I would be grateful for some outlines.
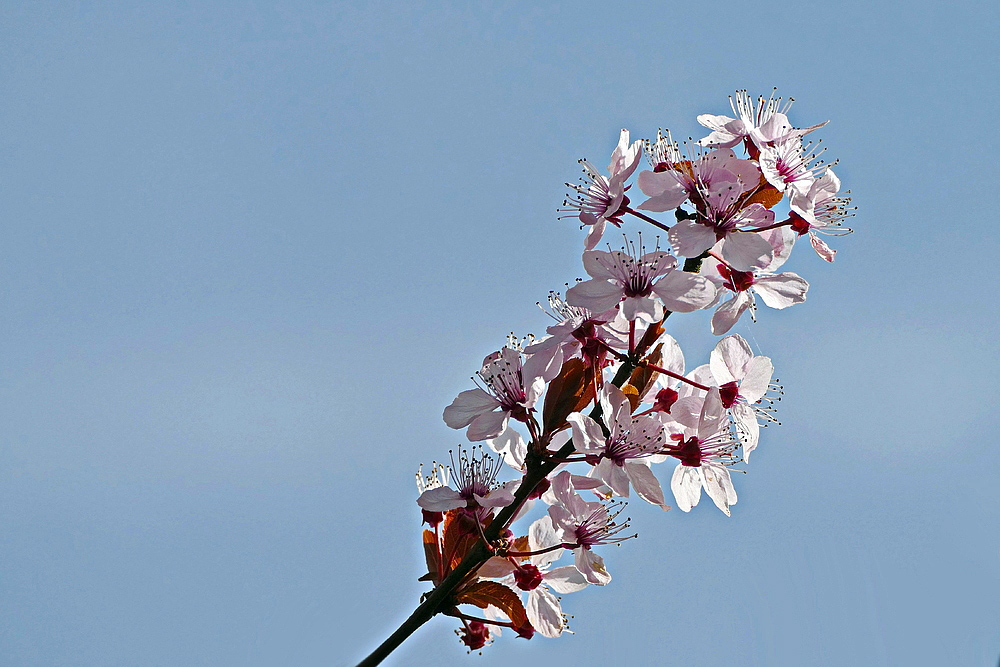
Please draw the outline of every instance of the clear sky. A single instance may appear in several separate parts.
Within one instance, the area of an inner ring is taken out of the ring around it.
[[[734,89],[794,96],[794,123],[832,122],[820,132],[860,210],[831,267],[801,248],[786,266],[811,281],[807,303],[735,328],[772,358],[785,389],[780,428],[766,429],[729,519],[705,501],[689,515],[631,503],[639,538],[605,554],[614,581],[564,598],[575,635],[526,641],[505,636],[482,656],[466,656],[446,618],[429,622],[386,663],[397,665],[619,664],[734,665],[996,665],[1000,652],[1000,445],[997,434],[998,310],[992,258],[997,255],[998,42],[1000,11],[996,2],[626,3],[565,2],[105,3],[3,2],[0,17],[0,665],[352,665],[409,614],[424,589],[414,471],[462,441],[440,414],[509,331],[542,333],[547,321],[533,303],[583,274],[580,230],[555,214],[582,156],[604,165],[623,126],[641,138],[667,126],[681,137],[697,134],[697,113],[724,113]],[[671,322],[692,366],[703,362],[714,343],[704,316]]]

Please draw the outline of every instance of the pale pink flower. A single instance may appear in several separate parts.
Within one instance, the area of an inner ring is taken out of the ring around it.
[[[702,308],[711,303],[715,295],[714,285],[703,277],[677,270],[677,260],[666,252],[657,251],[643,254],[643,247],[630,244],[627,251],[586,251],[583,256],[584,267],[593,279],[574,285],[567,293],[567,303],[589,309],[594,312],[605,312],[620,303],[623,316],[629,320],[641,319],[650,323],[662,319],[665,306],[668,311],[688,312]]]
[[[455,460],[451,469],[436,465],[432,477],[426,480],[424,489],[416,502],[422,509],[433,512],[442,512],[453,509],[464,508],[483,508],[504,507],[513,501],[513,491],[517,485],[517,481],[500,486],[496,482],[496,477],[500,467],[500,461],[480,450],[468,453],[460,448],[457,465],[457,473],[454,477],[458,490],[448,486],[451,470],[455,470]],[[418,488],[421,487],[420,473],[418,473]],[[438,472],[444,473],[439,477]]]
[[[562,611],[560,599],[552,593],[566,594],[582,590],[589,582],[573,564],[548,570],[550,565],[561,557],[563,549],[546,550],[561,544],[560,538],[553,526],[551,516],[544,516],[532,523],[528,533],[528,541],[530,552],[545,551],[531,556],[528,564],[514,564],[512,574],[503,582],[529,592],[525,607],[529,620],[534,628],[545,637],[554,638],[562,634],[567,624],[567,619]]]
[[[786,115],[794,101],[791,97],[786,101],[774,97],[774,93],[768,98],[759,97],[756,101],[752,100],[746,90],[736,91],[735,99],[730,95],[730,104],[736,118],[720,115],[702,114],[697,117],[698,122],[713,131],[698,142],[704,146],[731,147],[748,138],[758,149],[793,138],[799,138],[827,124],[827,122],[801,129],[792,127]]]
[[[632,174],[637,166],[642,153],[642,143],[639,139],[629,144],[629,130],[622,129],[619,142],[612,155],[608,170],[609,176],[602,175],[596,167],[586,160],[580,161],[584,168],[585,176],[578,185],[566,184],[577,193],[574,197],[563,201],[564,211],[579,211],[578,216],[583,225],[591,227],[585,242],[586,249],[592,249],[600,240],[609,222],[617,226],[621,226],[621,218],[629,204],[625,183]]]
[[[602,314],[594,314],[588,308],[568,305],[558,293],[550,292],[548,300],[551,311],[544,311],[559,322],[546,329],[548,336],[527,346],[524,351],[528,357],[524,365],[525,372],[530,376],[542,376],[548,383],[558,375],[565,361],[579,355],[590,365],[601,367],[607,355],[607,346],[618,348],[628,347],[627,334],[623,340],[622,333],[610,325],[612,321],[621,317],[620,312],[614,309]],[[627,321],[623,320],[624,328],[627,332]]]
[[[468,426],[467,437],[472,441],[484,440],[495,437],[503,431],[511,417],[525,422],[544,388],[545,380],[540,377],[526,377],[522,371],[521,353],[505,345],[503,349],[486,357],[481,370],[477,374],[484,386],[462,392],[456,398],[444,411],[443,419],[450,428],[460,429]]]
[[[560,542],[577,545],[573,549],[576,567],[584,576],[588,582],[597,585],[605,585],[610,582],[611,576],[605,568],[603,559],[592,551],[594,546],[605,544],[616,544],[635,536],[617,536],[630,527],[628,519],[621,523],[615,522],[625,505],[618,502],[606,504],[599,502],[586,502],[573,489],[570,473],[564,470],[553,479],[551,490],[560,503],[549,507],[549,513]]]
[[[817,159],[826,149],[819,149],[819,145],[803,145],[800,139],[795,138],[770,145],[761,149],[758,159],[761,171],[769,183],[781,192],[790,191],[801,196],[809,192],[818,174],[829,168],[828,164]]]
[[[823,174],[815,180],[808,192],[804,194],[794,193],[790,200],[791,216],[793,220],[792,229],[801,236],[808,233],[812,247],[821,258],[832,263],[836,253],[817,234],[836,236],[850,234],[852,230],[842,226],[843,220],[854,215],[855,207],[850,207],[851,197],[837,196],[842,185],[832,169],[827,168]]]
[[[744,461],[748,461],[750,453],[755,449],[759,441],[759,417],[767,422],[776,422],[771,405],[774,401],[773,394],[768,395],[769,389],[780,393],[780,387],[772,384],[773,365],[769,357],[754,355],[746,341],[741,336],[733,334],[720,340],[711,354],[710,363],[712,374],[718,386],[722,403],[731,416],[742,445]]]
[[[727,467],[738,461],[735,452],[740,445],[730,437],[728,419],[717,388],[712,388],[707,393],[701,414],[696,426],[685,428],[683,433],[673,434],[671,438],[676,444],[666,446],[665,452],[680,461],[672,476],[671,487],[679,508],[686,513],[698,504],[703,488],[719,509],[729,516],[731,506],[737,502],[737,496]]]
[[[573,439],[577,449],[588,457],[594,465],[589,476],[602,480],[618,496],[629,497],[631,486],[642,499],[668,510],[660,483],[650,469],[649,458],[661,454],[666,435],[659,419],[653,416],[632,416],[630,400],[617,388],[609,383],[602,389],[599,401],[609,432],[606,436],[600,425],[589,417],[578,412],[570,415],[567,419],[572,427]]]
[[[700,190],[719,186],[723,183],[730,184],[740,184],[741,193],[757,185],[760,175],[758,167],[750,161],[739,159],[731,149],[714,150],[708,153],[686,158],[673,141],[668,132],[665,136],[661,133],[658,138],[647,150],[654,170],[641,172],[637,180],[639,187],[649,198],[637,208],[644,210],[662,212],[675,209],[689,198],[696,198]]]
[[[774,274],[775,269],[782,265],[789,255],[796,235],[788,226],[782,226],[760,234],[771,243],[774,253],[771,263],[763,269],[752,271],[738,271],[710,258],[704,261],[700,272],[716,285],[720,301],[712,320],[712,332],[718,336],[727,333],[748,309],[755,320],[756,307],[755,296],[759,296],[764,303],[771,308],[782,309],[805,301],[809,283],[796,274],[789,272]],[[732,295],[724,301],[720,298],[727,294]]]
[[[725,261],[737,270],[746,271],[768,265],[773,260],[773,250],[770,243],[752,229],[767,226],[774,222],[774,213],[758,202],[746,206],[742,196],[746,189],[740,181],[734,184],[723,181],[706,188],[698,187],[698,195],[701,205],[695,217],[680,221],[671,228],[668,237],[676,252],[683,257],[697,257],[723,240],[720,251]]]

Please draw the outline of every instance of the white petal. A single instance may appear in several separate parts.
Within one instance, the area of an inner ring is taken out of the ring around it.
[[[566,292],[566,302],[570,305],[584,307],[596,313],[603,312],[612,308],[619,303],[624,295],[621,286],[603,279],[596,279],[576,284]]]
[[[592,250],[600,241],[606,228],[606,218],[602,216],[598,217],[595,216],[587,235],[585,238],[585,250]]]
[[[584,576],[589,583],[602,586],[605,585],[611,581],[611,576],[605,568],[603,559],[589,549],[580,547],[574,550],[576,567]]]
[[[591,454],[600,454],[606,450],[606,439],[599,424],[589,417],[580,413],[571,413],[567,418],[572,430],[574,443],[577,450]]]
[[[626,462],[624,467],[630,481],[637,494],[646,501],[659,506],[665,510],[670,508],[666,505],[661,484],[649,467],[643,463],[635,462]]]
[[[716,335],[722,335],[728,332],[735,324],[752,303],[752,296],[747,292],[737,292],[733,298],[719,305],[714,314],[711,323],[712,333]]]
[[[756,448],[759,441],[760,428],[755,414],[751,408],[747,405],[742,403],[736,403],[730,408],[733,419],[736,424],[736,429],[740,436],[743,449],[743,458],[744,462],[748,462],[750,453]]]
[[[509,413],[505,411],[488,412],[473,419],[470,425],[467,434],[468,439],[473,442],[490,439],[499,435],[506,427],[509,417]]]
[[[442,486],[424,491],[418,498],[417,503],[421,508],[429,511],[440,512],[467,506],[467,502],[458,492],[450,487]]]
[[[736,494],[732,484],[729,471],[721,466],[703,466],[702,473],[704,477],[705,490],[718,508],[724,512],[727,516],[731,516],[730,505],[736,504]]]
[[[705,225],[692,220],[684,220],[677,223],[669,230],[668,237],[670,242],[678,254],[684,257],[696,257],[713,246],[716,242],[716,235],[713,229]]]
[[[707,393],[698,426],[698,437],[702,440],[707,440],[728,425],[727,412],[722,403],[719,390],[717,388],[713,388]]]
[[[663,307],[657,300],[647,297],[626,297],[622,306],[622,313],[629,321],[640,319],[649,322],[654,322],[663,318]]]
[[[830,249],[828,245],[814,233],[810,232],[809,235],[811,244],[814,249],[821,258],[828,262],[833,262],[837,251]]]
[[[794,273],[789,272],[757,279],[752,287],[765,303],[771,308],[782,309],[805,301],[809,283]]]
[[[475,418],[484,413],[489,412],[500,406],[500,402],[480,388],[477,388],[461,392],[452,403],[444,410],[443,419],[448,426],[455,429],[459,429],[469,425]]]
[[[500,578],[512,574],[514,567],[509,558],[495,556],[486,561],[476,572],[476,576],[487,578]]]
[[[543,574],[543,582],[558,593],[565,594],[576,592],[585,588],[588,584],[587,580],[575,566],[571,565],[553,569]]]
[[[606,268],[616,264],[611,252],[590,250],[583,253],[582,259],[584,267],[588,274],[591,278],[613,280],[617,277]]]
[[[725,384],[729,382],[742,380],[746,372],[747,366],[754,355],[748,343],[738,333],[722,338],[710,354],[710,366],[714,377],[719,384]]]
[[[745,375],[740,384],[739,394],[749,403],[754,404],[766,393],[773,374],[773,365],[769,357],[756,356],[747,365]]]
[[[543,516],[530,525],[528,536],[529,550],[534,552],[562,543],[554,527],[550,516]],[[550,552],[529,557],[531,562],[536,567],[541,568],[558,559],[563,555],[563,549],[557,549]]]
[[[701,473],[700,468],[686,466],[678,463],[671,478],[671,489],[679,508],[685,512],[689,512],[693,506],[697,505],[700,499],[702,486]]]
[[[558,637],[563,631],[563,622],[561,606],[558,598],[543,586],[539,586],[530,591],[526,608],[528,619],[535,630],[543,636],[550,638]]]
[[[770,243],[763,238],[758,233],[737,231],[727,234],[722,250],[722,255],[726,262],[738,271],[749,271],[767,266],[773,258],[773,249]]]
[[[690,312],[706,307],[716,298],[716,288],[712,282],[701,276],[678,270],[671,272],[653,286],[653,292],[662,299],[667,310],[675,312]]]

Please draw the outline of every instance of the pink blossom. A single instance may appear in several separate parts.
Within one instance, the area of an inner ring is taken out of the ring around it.
[[[443,418],[449,427],[459,429],[468,426],[467,436],[472,442],[496,437],[503,431],[511,417],[524,421],[544,389],[544,379],[540,377],[526,377],[522,371],[521,353],[505,345],[503,349],[486,357],[481,370],[477,374],[484,386],[462,392],[456,398],[444,411]]]
[[[642,143],[639,139],[629,144],[629,130],[622,129],[619,142],[613,153],[608,168],[609,176],[605,177],[589,161],[581,160],[585,176],[578,185],[566,184],[577,193],[574,197],[563,202],[566,211],[579,211],[578,216],[583,225],[592,227],[585,241],[586,250],[592,249],[600,240],[609,221],[616,226],[621,226],[621,216],[625,213],[629,203],[625,183],[632,174],[637,166],[642,153]]]

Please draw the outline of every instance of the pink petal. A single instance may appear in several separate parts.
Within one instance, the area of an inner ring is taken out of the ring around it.
[[[443,419],[448,426],[455,429],[459,429],[469,425],[475,418],[484,413],[489,412],[500,406],[500,402],[480,388],[461,392],[452,403],[444,410]]]

